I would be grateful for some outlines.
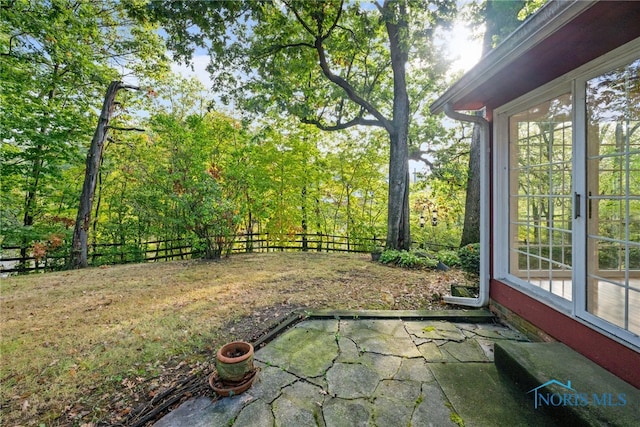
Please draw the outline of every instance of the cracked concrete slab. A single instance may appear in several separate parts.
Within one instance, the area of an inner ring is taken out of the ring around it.
[[[444,344],[440,347],[441,351],[449,355],[458,362],[488,362],[489,360],[476,340],[466,340],[462,342],[451,341]]]
[[[316,427],[321,423],[319,421],[322,417],[321,412],[325,397],[320,388],[316,386],[303,381],[299,381],[282,389],[282,394],[273,402],[272,407],[276,426],[285,426]]]
[[[270,404],[262,400],[257,400],[244,407],[233,422],[234,425],[243,426],[266,427],[274,427],[275,419]]]
[[[332,398],[326,402],[323,408],[324,421],[327,427],[364,427],[372,425],[371,420],[372,415],[370,403],[365,399],[348,399]]]
[[[425,359],[419,358],[417,359],[403,359],[399,369],[393,378],[399,380],[412,380],[422,382],[431,382],[435,379]]]
[[[426,340],[443,340],[460,342],[465,340],[465,337],[460,329],[454,323],[443,321],[422,321],[420,322],[406,322],[407,331],[412,335],[419,339]]]
[[[187,401],[177,409],[166,416],[153,425],[157,427],[180,427],[184,426],[197,427],[222,426],[232,425],[236,417],[243,407],[254,400],[253,397],[247,394],[243,394],[232,398],[222,399],[212,403],[211,399],[204,397],[200,397]]]
[[[376,372],[381,379],[391,379],[398,371],[403,360],[408,360],[397,356],[384,355],[373,353],[364,353],[358,360],[358,362],[370,368]]]
[[[432,427],[459,427],[459,425],[452,420],[456,417],[452,415],[449,403],[439,386],[435,383],[423,383],[421,393],[420,399],[413,413],[411,421],[411,426]]]
[[[328,393],[333,396],[348,399],[352,399],[366,397],[370,396],[376,388],[381,379],[379,375],[374,371],[366,366],[361,364],[353,364],[335,363],[327,372]]]
[[[258,375],[251,388],[246,393],[257,399],[260,399],[270,404],[280,393],[280,390],[298,380],[298,377],[282,369],[271,366],[266,366],[261,363],[256,363],[255,366],[261,366],[261,370]]]
[[[381,382],[374,395],[374,413],[375,425],[382,426],[405,426],[409,424],[416,405],[418,404],[421,393],[421,384],[414,381],[386,380]]]
[[[371,352],[381,354],[394,355],[402,357],[421,357],[410,337],[407,333],[401,320],[387,320],[383,321],[375,320],[346,320],[341,322],[339,335],[350,339],[355,342],[360,352]]]
[[[447,361],[455,362],[456,360],[447,353],[443,353],[437,343],[433,342],[428,342],[423,344],[419,345],[418,349],[424,359],[428,362],[449,362]]]
[[[199,397],[188,401],[156,423],[160,427],[197,426],[254,427],[294,427],[315,426],[324,427],[379,426],[453,426],[462,421],[466,426],[483,425],[500,425],[501,420],[511,420],[513,426],[525,419],[531,425],[546,425],[537,421],[542,415],[522,404],[523,396],[509,396],[513,391],[500,384],[493,362],[493,343],[522,339],[514,331],[500,325],[472,324],[441,321],[388,319],[324,319],[304,321],[287,330],[267,345],[256,351],[255,362],[261,370],[256,381],[249,390],[241,395],[214,400],[208,397]],[[501,413],[502,409],[519,412],[516,416]]]
[[[325,330],[325,328],[309,328],[306,321],[304,326],[294,328],[277,338],[273,342],[256,352],[255,359],[269,366],[276,366],[299,376],[308,377],[316,377],[324,374],[331,365],[338,354],[338,346],[336,341],[335,332]]]
[[[492,324],[458,324],[458,327],[462,330],[464,334],[470,337],[478,337],[476,336],[497,340],[506,340],[529,341],[523,334],[502,325]]]

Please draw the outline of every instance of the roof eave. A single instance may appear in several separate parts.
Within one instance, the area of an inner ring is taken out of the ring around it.
[[[432,114],[437,114],[444,111],[445,105],[450,104],[457,110],[480,110],[484,105],[481,100],[458,105],[459,101],[476,89],[491,81],[494,76],[523,54],[547,38],[597,2],[593,1],[571,0],[573,1],[552,1],[548,3],[529,19],[522,24],[506,39],[482,58],[480,62],[458,80],[447,90],[429,107]]]

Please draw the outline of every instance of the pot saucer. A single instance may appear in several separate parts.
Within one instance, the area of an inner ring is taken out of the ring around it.
[[[247,373],[241,381],[235,382],[222,382],[219,377],[217,371],[214,371],[209,377],[209,384],[216,394],[222,397],[232,396],[240,394],[247,390],[253,383],[257,376],[259,368],[255,368]]]

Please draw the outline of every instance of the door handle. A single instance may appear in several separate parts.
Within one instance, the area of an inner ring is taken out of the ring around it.
[[[578,219],[581,215],[581,196],[578,192],[574,192],[574,219]]]

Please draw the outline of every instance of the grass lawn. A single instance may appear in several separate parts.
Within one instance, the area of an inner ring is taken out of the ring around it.
[[[394,268],[371,262],[368,256],[352,254],[302,253],[239,254],[219,261],[200,261],[196,260],[114,266],[0,279],[0,426],[39,426],[76,425],[85,427],[120,423],[146,400],[174,385],[179,377],[208,368],[218,347],[232,339],[254,340],[277,318],[295,309],[443,309],[440,300],[454,283],[467,283],[464,274],[458,271],[442,272]]]

